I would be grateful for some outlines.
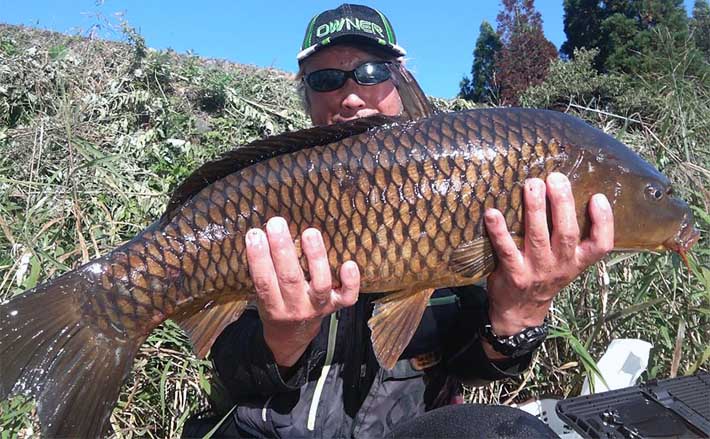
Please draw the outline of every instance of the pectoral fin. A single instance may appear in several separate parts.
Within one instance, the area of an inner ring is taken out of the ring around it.
[[[178,320],[179,325],[191,339],[194,351],[199,358],[204,358],[207,354],[216,339],[226,326],[235,321],[239,318],[246,307],[248,302],[247,300],[235,300],[227,302],[215,303],[211,304],[191,316]]]
[[[375,308],[368,324],[372,332],[371,338],[375,355],[382,368],[392,369],[411,339],[420,323],[423,314],[434,289],[430,288],[418,291],[408,290],[392,294],[376,302]]]
[[[472,281],[479,279],[490,273],[495,266],[495,255],[490,240],[486,237],[481,237],[474,240],[463,243],[453,250],[449,263],[451,270],[463,276],[472,278]]]

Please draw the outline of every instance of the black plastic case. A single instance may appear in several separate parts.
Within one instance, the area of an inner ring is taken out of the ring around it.
[[[710,438],[710,373],[704,372],[693,376],[662,380],[654,380],[637,386],[559,401],[556,410],[560,418],[585,438]]]

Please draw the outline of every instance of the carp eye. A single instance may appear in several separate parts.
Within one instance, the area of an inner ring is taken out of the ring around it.
[[[647,191],[650,197],[656,200],[660,200],[664,197],[664,192],[660,189],[651,185],[647,186]]]

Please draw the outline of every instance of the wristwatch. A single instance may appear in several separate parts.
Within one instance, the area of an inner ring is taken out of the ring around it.
[[[480,330],[480,335],[489,342],[495,351],[512,358],[517,358],[532,352],[540,346],[545,340],[548,334],[548,320],[547,316],[541,326],[528,327],[516,334],[509,336],[498,336],[493,329],[487,312],[483,312],[484,318]]]

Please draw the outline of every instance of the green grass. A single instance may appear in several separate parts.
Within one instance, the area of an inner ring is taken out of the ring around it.
[[[7,299],[113,249],[134,236],[162,213],[172,188],[205,161],[234,146],[271,134],[307,126],[289,74],[147,49],[139,35],[128,32],[130,45],[92,41],[0,25],[0,300]],[[605,264],[593,267],[562,293],[554,305],[555,336],[545,343],[529,372],[520,378],[467,391],[471,401],[511,403],[535,395],[574,396],[611,339],[636,336],[655,344],[645,378],[668,377],[675,368],[680,375],[708,368],[710,303],[709,192],[710,87],[697,78],[689,78],[676,68],[652,78],[634,78],[634,92],[599,101],[581,96],[566,100],[569,110],[620,138],[672,177],[696,213],[703,238],[692,253],[690,274],[676,255],[612,255]],[[211,380],[211,363],[195,358],[183,333],[170,321],[150,336],[140,352],[111,419],[117,437],[176,437],[189,416],[207,412],[218,392]],[[2,437],[37,433],[30,402],[16,399],[0,403],[0,429]],[[436,100],[439,105],[452,111],[471,107],[468,102]],[[681,353],[674,361],[673,353],[681,324],[685,327]]]
[[[285,73],[143,49],[133,34],[134,45],[86,41],[43,32],[0,25],[0,41],[7,42],[0,53],[0,84],[7,84],[7,93],[0,91],[0,300],[7,299],[113,249],[134,236],[162,213],[172,188],[204,162],[237,145],[274,133],[307,126],[290,77]],[[207,397],[214,392],[209,361],[199,360],[190,352],[188,340],[177,326],[168,321],[149,337],[139,354],[111,419],[117,437],[177,437],[188,416],[208,411]],[[15,399],[0,404],[0,429],[5,435],[32,434],[32,404]],[[219,92],[224,98],[219,108],[204,108],[204,97]]]

